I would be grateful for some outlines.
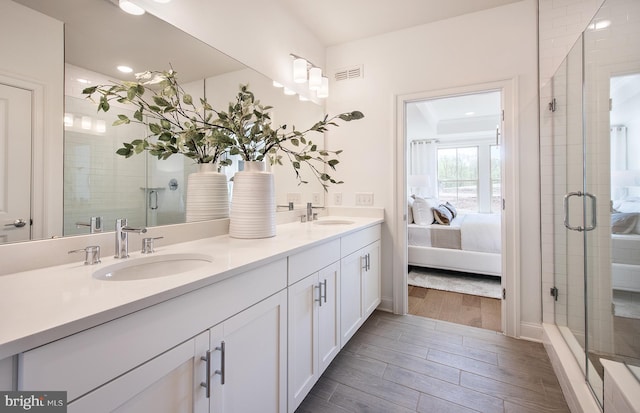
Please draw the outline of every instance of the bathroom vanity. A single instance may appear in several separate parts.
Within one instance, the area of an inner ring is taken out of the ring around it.
[[[106,280],[97,276],[121,261],[107,256],[97,265],[68,264],[0,276],[1,306],[4,316],[0,322],[0,383],[10,383],[19,390],[67,390],[68,412],[105,411],[281,412],[294,411],[337,353],[380,303],[380,258],[381,218],[349,218],[279,225],[277,237],[258,240],[237,240],[225,235],[159,247],[153,257],[203,257],[202,264],[173,275],[135,279]],[[132,252],[130,262],[150,259]]]

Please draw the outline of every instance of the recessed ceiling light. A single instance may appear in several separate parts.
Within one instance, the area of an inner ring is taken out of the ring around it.
[[[143,8],[128,0],[119,0],[119,7],[124,11],[127,13],[134,15],[141,15],[145,13],[145,11]]]
[[[123,73],[129,73],[133,72],[133,69],[130,67],[123,65],[121,65],[117,67],[118,70]]]
[[[475,112],[471,111],[470,112],[466,112],[465,115],[467,116],[471,116],[475,115]]]
[[[81,78],[77,78],[76,81],[83,84],[88,84],[92,82],[86,79]]]
[[[290,89],[286,87],[284,87],[284,94],[287,95],[295,95],[296,93],[295,91]]]
[[[282,88],[283,86],[282,84],[274,80],[272,83],[274,87],[278,88]]]

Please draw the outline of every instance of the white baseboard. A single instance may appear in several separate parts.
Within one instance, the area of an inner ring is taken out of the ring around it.
[[[393,311],[393,299],[388,297],[381,297],[381,302],[377,308],[377,310],[379,310],[392,313]]]
[[[543,329],[541,324],[534,323],[520,322],[520,331],[519,338],[531,341],[538,342],[543,342]]]

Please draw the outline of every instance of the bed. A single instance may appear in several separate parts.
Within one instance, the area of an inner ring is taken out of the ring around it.
[[[446,225],[435,222],[429,223],[428,218],[419,219],[420,210],[410,203],[413,212],[409,214],[410,223],[408,227],[408,262],[410,266],[424,267],[457,271],[501,277],[501,216],[497,214],[458,214]],[[429,208],[434,208],[432,203]]]
[[[618,290],[640,292],[640,198],[635,197],[612,202],[612,206],[613,210],[611,215],[612,249],[612,288]]]

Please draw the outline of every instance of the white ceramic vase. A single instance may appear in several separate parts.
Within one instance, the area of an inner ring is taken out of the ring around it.
[[[273,173],[265,172],[265,162],[249,161],[244,163],[244,171],[240,171],[234,174],[230,218],[229,235],[234,238],[252,239],[272,237],[276,235],[276,219],[275,186]]]
[[[224,174],[217,172],[217,165],[209,163],[198,164],[198,171],[193,173],[189,174],[187,181],[186,210],[186,222],[194,222],[206,220],[225,218],[229,217],[229,200],[227,178]]]

